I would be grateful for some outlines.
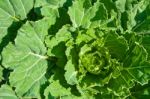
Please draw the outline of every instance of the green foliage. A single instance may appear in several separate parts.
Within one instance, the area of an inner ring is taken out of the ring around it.
[[[31,98],[40,99],[150,99],[150,22],[150,0],[1,0],[0,3],[0,76],[0,99],[33,99]]]

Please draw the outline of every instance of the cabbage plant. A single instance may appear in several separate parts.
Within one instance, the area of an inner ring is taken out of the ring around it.
[[[0,3],[0,76],[0,99],[33,99],[31,98],[40,99],[150,99],[150,22],[150,0],[1,0]]]

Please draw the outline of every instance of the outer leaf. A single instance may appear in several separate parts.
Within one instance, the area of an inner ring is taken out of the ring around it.
[[[15,90],[18,95],[18,96],[22,96],[37,97],[39,96],[39,92],[40,86],[45,80],[45,75],[47,67],[47,60],[46,62],[47,56],[45,56],[46,52],[46,48],[44,44],[44,39],[47,34],[47,31],[46,31],[48,27],[47,20],[43,19],[44,20],[38,21],[35,23],[27,22],[19,31],[17,36],[15,40],[15,44],[11,44],[11,43],[6,47],[2,53],[3,60],[2,64],[7,68],[10,68],[15,70],[11,73],[9,78],[11,86],[16,87],[16,89]]]
[[[105,22],[107,18],[108,20],[108,15],[107,10],[103,3],[100,3],[99,7],[96,13],[96,17],[95,15],[93,19],[91,20],[93,21],[98,20],[102,21],[105,20]]]
[[[139,34],[149,34],[150,32],[150,27],[149,29],[150,23],[150,5],[146,7],[147,8],[143,10],[145,11],[142,11],[136,15],[138,16],[135,17],[135,19],[137,23],[135,27],[132,29],[135,31]]]
[[[51,55],[53,56],[53,53],[51,51],[54,47],[58,45],[59,43],[69,41],[67,40],[71,39],[71,33],[69,31],[69,26],[65,25],[67,26],[64,26],[58,31],[54,37],[52,36],[53,37],[49,37],[46,39],[46,43],[49,48],[48,53],[48,55],[52,56]]]
[[[65,76],[67,83],[71,85],[77,84],[77,76],[76,78],[77,74],[77,71],[76,71],[74,66],[71,62],[71,60],[69,60],[66,65],[65,68],[66,71]]]
[[[129,55],[130,56],[126,57],[128,59],[125,59],[124,64],[124,65],[125,66],[121,67],[122,66],[115,68],[116,70],[113,72],[113,74],[117,72],[116,71],[117,70],[118,75],[111,79],[108,85],[109,91],[113,93],[115,94],[113,95],[119,96],[123,98],[124,97],[126,97],[131,94],[130,93],[129,88],[132,88],[134,86],[134,82],[137,82],[143,85],[148,83],[148,81],[150,78],[149,69],[150,71],[150,63],[146,62],[147,53],[146,53],[144,48],[138,44],[136,44],[136,45]]]
[[[114,3],[116,3],[116,7],[120,12],[124,12],[125,10],[125,5],[127,1],[128,0],[118,0]]]
[[[81,45],[79,44],[86,43],[87,43],[92,40],[97,38],[97,37],[94,32],[95,32],[95,30],[90,28],[91,29],[89,29],[86,31],[80,31],[79,30],[78,35],[76,39],[76,44]],[[100,35],[102,34],[100,33],[99,33]]]
[[[77,89],[73,87],[68,85],[65,80],[64,76],[61,76],[65,73],[64,72],[61,68],[57,67],[51,71],[54,73],[50,78],[49,80],[50,84],[46,89],[45,88],[44,94],[46,98],[47,99],[53,99],[57,98],[68,99],[72,98],[70,99],[83,99],[79,97],[74,95],[74,94],[78,94],[77,90],[75,90]]]
[[[12,24],[13,21],[25,20],[23,19],[27,18],[27,16],[28,12],[32,9],[33,5],[33,0],[12,0],[14,1],[10,0],[0,0],[0,32],[1,30],[0,37],[0,43],[2,39],[7,33],[7,31],[8,27]]]
[[[33,6],[33,0],[30,0],[30,4],[29,2],[28,4],[29,0],[23,1],[25,0],[14,0],[13,2],[9,0],[1,0],[0,3],[0,12],[4,13],[2,14],[5,15],[3,14],[7,15],[6,18],[6,19],[9,18],[18,19],[22,20],[25,19],[28,13],[31,9]]]
[[[46,88],[45,93],[46,99],[49,99],[49,94],[50,94],[54,97],[61,97],[62,98],[64,96],[72,94],[71,93],[69,87],[68,89],[64,87],[60,84],[58,80],[56,81],[54,81]]]
[[[48,51],[48,55],[57,57],[58,58],[57,63],[57,65],[62,67],[63,66],[64,68],[65,63],[66,65],[65,70],[66,70],[65,76],[67,81],[69,84],[73,84],[77,82],[75,77],[77,73],[78,72],[73,71],[75,70],[70,58],[73,56],[69,55],[72,47],[70,46],[72,46],[72,42],[68,42],[68,46],[67,44],[65,45],[64,43],[70,40],[70,41],[72,40],[71,33],[69,31],[69,26],[63,26],[62,29],[59,30],[56,34],[56,36],[50,38],[49,40],[49,37],[46,41],[47,46],[49,47]],[[67,57],[69,57],[67,64],[66,64],[65,54],[68,54],[67,55]],[[63,52],[61,52],[66,50],[65,46],[67,46],[67,49],[66,53]]]
[[[63,4],[67,1],[65,0],[46,0],[50,5],[51,6],[54,8],[58,8],[63,6]]]
[[[35,0],[34,8],[35,7],[41,7],[42,5],[42,7],[46,5],[47,4],[47,0]]]
[[[126,23],[127,21],[127,28],[129,31],[132,30],[132,27],[133,29],[134,31],[135,27],[134,29],[133,27],[136,26],[137,23],[137,28],[141,23],[141,22],[139,21],[144,18],[140,18],[140,20],[137,20],[136,19],[140,13],[141,14],[145,9],[146,11],[147,6],[149,5],[149,1],[147,0],[143,0],[135,2],[133,1],[135,0],[130,0],[132,1],[128,0],[130,1],[126,2],[127,8],[126,12],[127,14],[127,18],[128,16]]]
[[[74,63],[74,59],[75,61],[77,57],[75,50],[74,48],[73,50],[73,46],[69,45],[67,46],[66,55],[68,59],[68,60],[65,66],[65,70],[66,70],[65,74],[65,78],[68,84],[73,85],[78,83],[77,79],[77,75],[78,71],[77,72],[76,67],[77,63]],[[70,41],[69,43],[71,43]]]
[[[71,93],[71,88],[66,88],[60,84],[58,80],[57,81],[53,81],[45,90],[44,94],[46,97],[46,99],[54,99],[58,98],[65,99],[84,99],[81,95],[81,97],[76,96]]]
[[[91,21],[92,21],[90,28],[91,27],[95,27],[93,28],[98,27],[102,27],[100,28],[104,27],[107,27],[107,25],[111,20],[112,22],[113,17],[112,19],[108,19],[108,13],[106,8],[103,3],[100,3],[100,4],[95,16],[93,17]]]
[[[84,4],[85,2],[86,4],[86,0],[77,0],[73,2],[73,4],[69,9],[68,13],[72,22],[73,26],[73,27],[78,28],[78,27],[87,28],[90,26],[91,22],[90,20],[94,17],[97,10],[98,10],[99,4],[97,1],[94,5],[95,6],[90,7],[92,6],[85,7]]]
[[[43,6],[47,5],[52,8],[56,8],[55,9],[63,6],[63,4],[67,1],[65,0],[36,0],[35,3],[36,8],[38,6]]]
[[[15,93],[10,86],[6,85],[2,85],[0,89],[0,98],[3,99],[19,99],[15,94]]]
[[[56,20],[56,16],[59,17],[59,13],[58,8],[62,7],[63,5],[66,1],[67,0],[36,0],[35,3],[34,7],[35,6],[36,7],[41,7],[41,14],[46,17],[48,18],[50,23],[54,24]]]
[[[118,59],[119,60],[123,60],[128,49],[128,45],[127,42],[123,36],[120,36],[113,32],[111,32],[107,35],[106,36],[105,41],[105,45],[109,50],[112,57]]]
[[[61,67],[65,67],[64,66],[66,63],[66,59],[65,52],[66,48],[65,43],[66,42],[70,39],[72,38],[71,35],[71,33],[69,31],[69,26],[65,25],[67,26],[64,26],[57,32],[55,36],[49,37],[47,37],[46,41],[45,41],[48,48],[47,54],[50,56],[53,56],[57,58],[57,62],[56,64]]]

